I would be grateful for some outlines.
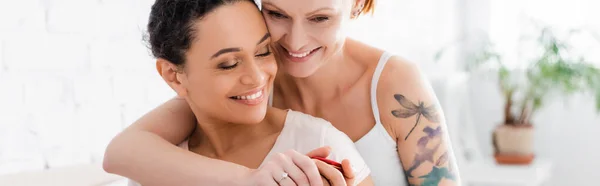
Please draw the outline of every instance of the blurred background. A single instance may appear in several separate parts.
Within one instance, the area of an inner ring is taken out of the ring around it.
[[[599,0],[376,0],[375,15],[365,16],[353,22],[349,33],[351,37],[402,56],[418,64],[429,78],[444,110],[464,185],[600,185],[596,180],[600,163],[600,82],[600,4]],[[175,95],[154,70],[154,62],[142,39],[152,0],[0,0],[0,185],[124,185],[123,178],[103,173],[101,166],[104,150],[111,138],[145,113]],[[522,156],[502,156],[516,153]]]

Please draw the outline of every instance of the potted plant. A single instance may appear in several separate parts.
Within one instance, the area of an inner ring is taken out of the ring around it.
[[[543,105],[547,101],[557,94],[565,97],[574,93],[583,91],[590,92],[595,96],[597,110],[600,111],[600,69],[587,62],[584,57],[574,56],[566,39],[560,40],[550,27],[543,27],[535,41],[541,50],[539,54],[519,68],[510,68],[504,63],[500,54],[494,50],[492,42],[486,42],[480,50],[468,58],[465,69],[470,72],[484,67],[491,68],[498,76],[498,84],[504,99],[504,121],[493,131],[492,140],[496,162],[502,164],[530,164],[534,158],[533,145],[533,126],[532,117]],[[436,55],[437,60],[441,55],[443,50]],[[577,32],[569,32],[568,37]]]

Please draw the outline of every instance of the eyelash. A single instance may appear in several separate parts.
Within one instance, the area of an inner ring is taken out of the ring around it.
[[[223,69],[224,70],[229,70],[234,68],[238,66],[239,62],[237,59],[233,59],[236,61],[233,65],[227,66],[220,66],[219,68]]]
[[[265,57],[271,55],[272,53],[269,45],[264,46],[268,49],[267,50],[266,52],[261,54],[257,54],[256,57]]]
[[[274,18],[279,19],[281,19],[288,18],[288,17],[278,12],[267,10],[268,15],[269,15]]]
[[[313,18],[310,20],[318,23],[323,22],[330,20],[329,19],[329,17],[321,16]]]
[[[267,14],[276,19],[284,19],[288,18],[288,17],[278,12],[274,11],[267,10]],[[324,22],[329,20],[329,17],[325,16],[317,16],[319,17],[311,18],[310,20],[317,23]]]
[[[270,49],[269,45],[268,45],[264,47],[268,48],[267,49],[267,52],[260,54],[255,55],[255,57],[260,57],[258,58],[266,57],[272,54],[272,53]],[[235,64],[228,66],[220,66],[221,69],[225,70],[229,70],[234,68],[237,67],[240,62],[236,59],[235,60]]]

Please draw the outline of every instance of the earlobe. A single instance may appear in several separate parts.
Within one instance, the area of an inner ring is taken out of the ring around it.
[[[182,84],[184,77],[185,79],[184,74],[178,72],[178,66],[164,59],[158,59],[156,63],[156,67],[158,72],[163,79],[178,95],[178,96],[182,97],[186,96],[186,89],[183,83]]]

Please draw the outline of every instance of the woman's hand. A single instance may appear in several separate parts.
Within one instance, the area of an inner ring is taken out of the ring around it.
[[[293,150],[289,150],[284,153],[278,153],[265,163],[265,165],[259,169],[252,171],[246,183],[241,185],[256,186],[323,186],[323,182],[320,175],[319,170],[313,160],[308,157],[315,157],[313,156],[323,157],[327,157],[331,150],[329,147],[321,147],[310,152],[306,155],[303,155]]]
[[[317,166],[318,169],[324,179],[324,185],[339,186],[354,186],[354,182],[355,176],[349,160],[345,159],[341,162],[342,166],[343,174],[337,169],[330,165],[323,162],[319,160],[313,160]]]

